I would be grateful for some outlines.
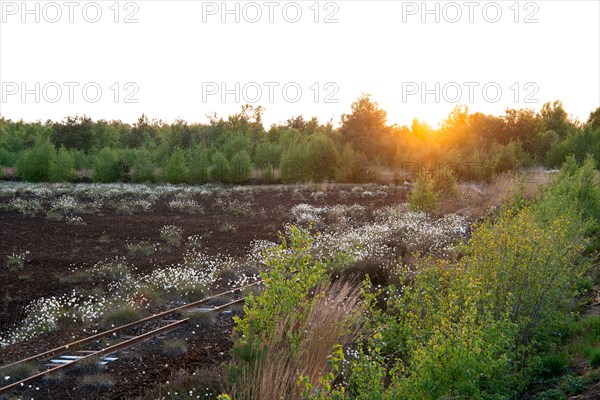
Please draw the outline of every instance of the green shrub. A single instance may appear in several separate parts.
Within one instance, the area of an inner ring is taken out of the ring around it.
[[[340,182],[358,182],[359,180],[361,164],[357,154],[356,153],[349,144],[346,144],[343,149],[340,155],[339,160],[338,168],[336,178]]]
[[[229,166],[229,181],[235,183],[241,183],[246,181],[250,178],[252,171],[252,164],[251,159],[248,153],[244,149],[234,155],[231,159]]]
[[[94,165],[95,159],[94,155],[90,154],[86,154],[83,150],[76,150],[70,149],[71,153],[73,156],[75,164],[75,170],[88,169],[93,169]]]
[[[92,355],[94,356],[89,356],[77,361],[73,366],[72,370],[79,373],[91,373],[96,372],[100,370],[102,366],[100,363],[101,361],[101,357],[96,355]]]
[[[542,221],[550,222],[554,216],[577,214],[579,223],[574,225],[571,234],[574,238],[581,235],[590,236],[600,232],[600,219],[596,216],[600,215],[600,188],[595,169],[595,160],[589,156],[580,167],[573,157],[568,157],[556,181],[542,192],[534,208],[538,218]]]
[[[76,178],[75,167],[75,161],[74,156],[71,151],[63,147],[61,147],[57,152],[55,157],[51,161],[49,167],[49,177],[52,182],[68,182],[72,181]]]
[[[200,184],[208,182],[208,170],[209,166],[208,155],[208,151],[205,146],[201,145],[191,148],[190,154],[189,165],[188,178],[189,182],[195,184]]]
[[[419,272],[413,279],[413,284],[402,287],[401,292],[392,286],[372,293],[373,287],[367,284],[367,297],[373,306],[368,313],[371,326],[378,332],[360,346],[355,361],[351,362],[345,377],[348,399],[371,399],[374,392],[382,399],[490,398],[507,398],[513,394],[516,380],[512,372],[516,355],[512,346],[516,332],[514,324],[505,318],[496,318],[478,303],[477,299],[483,296],[483,289],[463,269],[444,261],[423,259],[418,261],[416,268]],[[377,305],[385,292],[385,305],[382,309]]]
[[[140,149],[136,151],[133,163],[132,180],[137,183],[152,182],[156,180],[155,172],[156,170],[156,166],[153,161],[153,157],[151,151],[148,149]]]
[[[7,266],[10,271],[15,271],[23,269],[30,253],[29,251],[24,251],[19,253],[12,253],[11,255],[7,256],[6,263]]]
[[[136,398],[139,400],[188,400],[192,398],[199,399],[221,399],[217,394],[222,392],[226,383],[226,378],[223,373],[221,366],[210,366],[206,367],[200,367],[200,369],[181,369],[171,375],[166,383],[154,385],[141,397]]]
[[[181,228],[174,225],[164,225],[160,230],[160,235],[161,239],[165,241],[168,246],[178,246],[182,239],[182,235],[183,231]]]
[[[277,166],[281,158],[281,146],[276,143],[267,142],[263,142],[258,145],[256,149],[254,158],[254,162],[257,167],[263,168],[268,165]]]
[[[579,325],[586,336],[590,337],[592,341],[600,341],[600,316],[589,315],[579,320]]]
[[[23,362],[7,368],[2,368],[2,377],[9,377],[12,382],[18,381],[33,375],[37,372],[39,372],[40,367],[37,363],[29,361],[30,362]]]
[[[409,197],[409,208],[413,211],[420,211],[430,213],[435,213],[439,206],[439,201],[440,193],[435,190],[435,182],[431,177],[426,174],[420,174],[417,178],[412,191]]]
[[[561,141],[557,141],[553,143],[546,155],[546,160],[547,164],[554,167],[559,166],[566,161],[567,157],[571,156],[580,163],[584,161],[589,154],[597,161],[596,167],[600,167],[600,128],[594,128],[588,127],[583,129],[573,131]]]
[[[497,146],[492,151],[493,160],[495,167],[495,172],[498,173],[516,169],[523,165],[528,157],[522,147],[521,143],[517,141],[512,141],[504,146]]]
[[[338,355],[342,350],[338,343],[346,345],[357,340],[356,319],[362,310],[359,299],[361,291],[349,282],[337,282],[328,287],[326,272],[330,267],[329,263],[313,259],[312,250],[314,239],[308,231],[292,227],[288,232],[290,238],[283,239],[283,244],[268,250],[265,255],[267,271],[261,274],[265,283],[264,291],[255,297],[251,292],[246,298],[243,317],[234,317],[235,324],[233,356],[235,361],[230,371],[237,398],[251,399],[296,398],[299,371],[311,378],[333,368],[329,354],[335,348]],[[317,388],[325,388],[332,382],[332,377],[327,383],[318,384]]]
[[[17,153],[9,151],[8,149],[2,147],[1,149],[0,147],[0,166],[12,166],[16,163],[18,156],[17,158]]]
[[[265,183],[270,183],[274,182],[274,170],[272,164],[268,164],[262,168],[261,171],[261,180]]]
[[[323,281],[326,266],[314,259],[311,253],[311,247],[314,241],[308,231],[292,227],[288,238],[282,238],[282,244],[270,251],[270,257],[265,261],[267,272],[262,273],[262,278],[268,282],[262,294],[256,297],[251,294],[246,298],[244,309],[245,313],[244,318],[234,317],[236,337],[239,343],[250,342],[259,338],[269,338],[276,321],[285,319],[293,309],[308,303],[308,294],[319,283]]]
[[[572,375],[568,375],[564,381],[563,386],[566,393],[570,395],[576,395],[584,392],[587,387],[586,378],[578,376]]]
[[[155,246],[150,243],[145,241],[141,241],[137,243],[131,243],[127,245],[128,256],[147,256],[153,254],[155,251]]]
[[[594,284],[591,278],[587,276],[583,276],[578,280],[576,284],[577,290],[579,293],[583,295],[587,293],[592,290]]]
[[[215,322],[216,318],[214,312],[198,311],[190,310],[183,314],[184,318],[189,318],[189,324],[197,328],[206,328],[210,326]]]
[[[256,374],[265,355],[267,343],[277,341],[290,350],[285,352],[292,358],[297,350],[301,333],[290,327],[291,316],[297,317],[293,326],[301,326],[308,316],[311,291],[319,284],[324,282],[325,265],[313,259],[311,252],[311,247],[314,240],[307,231],[292,227],[288,239],[282,238],[282,244],[269,251],[269,255],[265,263],[268,269],[261,274],[266,283],[264,291],[258,297],[251,293],[246,296],[243,317],[235,316],[234,345],[232,352],[234,360],[230,373],[232,380],[240,385],[244,385],[243,381]],[[277,326],[287,332],[286,337],[274,337]],[[284,329],[281,324],[287,324]]]
[[[32,148],[22,152],[17,162],[17,172],[20,178],[25,181],[38,182],[49,181],[50,166],[56,156],[56,152],[54,146],[47,140],[45,141],[41,141]]]
[[[358,153],[348,144],[346,144],[343,149],[339,157],[338,168],[336,174],[336,179],[340,182],[365,182],[370,181],[374,178],[372,169],[370,169],[368,161],[364,154]]]
[[[498,314],[508,313],[519,328],[521,341],[529,341],[539,325],[544,325],[561,316],[561,312],[568,312],[571,305],[571,294],[575,292],[577,282],[584,273],[585,266],[574,263],[583,247],[570,234],[579,221],[575,215],[556,215],[546,226],[541,225],[533,210],[525,209],[516,215],[509,211],[496,221],[484,225],[475,231],[470,242],[471,252],[463,260],[477,279],[481,281],[486,293],[494,294],[485,299],[488,304]]]
[[[226,157],[223,153],[218,151],[212,157],[212,162],[211,177],[214,181],[221,182],[227,182],[229,174],[229,165],[228,161]]]
[[[434,191],[440,193],[440,196],[448,197],[452,197],[458,195],[458,186],[457,179],[454,173],[451,169],[446,167],[436,171],[433,177],[434,183]]]
[[[79,384],[85,390],[93,392],[97,394],[102,390],[106,390],[115,386],[115,380],[109,375],[105,373],[94,373],[89,375],[84,376],[80,379]]]
[[[313,135],[308,144],[306,160],[310,179],[314,182],[321,182],[328,179],[333,179],[336,173],[339,160],[339,155],[336,146],[330,138],[324,135]]]
[[[567,396],[566,395],[561,389],[555,388],[543,391],[537,394],[535,397],[536,400],[567,400]]]
[[[46,375],[42,378],[42,381],[51,384],[59,384],[65,381],[66,377],[66,374],[63,369],[58,371],[52,372]]]
[[[224,153],[228,160],[231,160],[235,154],[239,153],[244,151],[249,154],[252,149],[252,144],[249,137],[245,135],[240,134],[236,132],[230,132],[224,136],[224,141],[219,148]]]
[[[284,153],[280,162],[281,178],[286,183],[296,183],[305,181],[309,174],[307,170],[308,160],[307,162],[306,151],[301,145],[295,145]]]
[[[123,176],[123,169],[119,159],[119,155],[117,151],[111,148],[105,147],[99,151],[96,157],[94,168],[93,180],[96,182],[105,182],[103,183],[115,182],[121,180]]]
[[[167,182],[174,184],[177,184],[185,182],[187,178],[187,162],[184,151],[178,148],[173,151],[165,166],[164,171],[164,176]]]
[[[63,212],[59,210],[51,209],[46,213],[46,219],[50,220],[51,221],[62,221],[64,217],[64,213]]]
[[[549,166],[554,168],[559,167],[564,163],[570,152],[569,146],[566,141],[558,141],[553,143],[548,151],[545,156],[545,164]]]

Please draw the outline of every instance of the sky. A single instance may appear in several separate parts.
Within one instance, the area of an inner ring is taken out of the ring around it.
[[[415,117],[436,127],[456,105],[466,105],[470,111],[502,115],[507,108],[539,108],[547,101],[561,100],[572,117],[584,121],[600,103],[600,1],[399,1],[159,1],[0,1],[0,116],[15,120],[59,120],[70,115],[86,115],[92,118],[135,122],[141,114],[171,122],[180,117],[189,122],[207,122],[211,112],[223,117],[238,112],[244,103],[265,107],[264,120],[266,127],[297,115],[337,124],[360,94],[369,93],[388,114],[388,123],[409,124]]]

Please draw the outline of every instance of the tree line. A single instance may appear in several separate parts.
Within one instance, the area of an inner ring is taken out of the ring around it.
[[[96,182],[162,182],[198,184],[207,182],[240,183],[255,179],[268,183],[281,180],[286,183],[333,180],[341,182],[367,182],[382,179],[382,171],[393,172],[398,176],[407,171],[442,169],[463,180],[485,180],[506,170],[535,165],[558,167],[571,155],[581,162],[589,154],[600,161],[600,107],[593,111],[585,123],[571,118],[560,101],[545,103],[539,111],[531,109],[508,109],[500,116],[471,112],[465,107],[457,106],[437,129],[415,118],[410,127],[387,123],[387,113],[368,95],[363,95],[352,104],[349,114],[343,114],[338,128],[330,122],[323,124],[314,117],[308,120],[300,115],[265,129],[262,119],[264,108],[244,104],[239,112],[224,118],[211,115],[208,123],[188,123],[180,119],[170,124],[142,115],[134,125],[119,121],[93,120],[86,116],[69,116],[59,122],[27,122],[0,118],[0,166],[11,168],[17,178],[26,181],[78,181],[84,174]]]

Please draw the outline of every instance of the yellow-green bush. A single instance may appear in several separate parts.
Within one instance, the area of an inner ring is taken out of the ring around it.
[[[233,317],[236,323],[235,332],[242,341],[249,341],[253,339],[269,338],[276,322],[288,317],[293,310],[304,305],[308,306],[310,302],[308,297],[310,290],[323,281],[325,269],[324,264],[314,259],[311,253],[311,247],[314,240],[307,231],[293,227],[290,232],[289,238],[282,238],[282,244],[273,249],[266,261],[267,271],[261,274],[266,283],[265,291],[260,295],[256,297],[251,293],[246,299],[244,308],[245,318]]]
[[[496,221],[484,225],[475,230],[468,247],[469,253],[461,262],[467,273],[480,282],[484,296],[478,300],[483,304],[489,305],[495,316],[508,315],[519,326],[520,340],[527,341],[538,325],[546,323],[563,312],[576,292],[576,283],[583,273],[581,265],[575,263],[577,256],[582,250],[583,237],[576,241],[572,234],[579,222],[576,215],[559,215],[543,226],[530,209],[525,209],[515,215],[509,210]]]
[[[409,208],[413,211],[420,211],[430,213],[436,212],[439,206],[440,192],[436,188],[434,179],[426,174],[422,174],[417,177],[414,187],[409,197]]]

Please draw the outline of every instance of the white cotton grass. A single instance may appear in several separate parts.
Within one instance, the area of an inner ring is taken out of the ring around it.
[[[0,196],[11,199],[3,207],[10,210],[14,210],[26,215],[34,215],[43,209],[45,203],[49,211],[65,214],[100,212],[104,208],[110,206],[118,212],[124,214],[135,212],[149,212],[157,201],[167,196],[175,196],[170,205],[172,209],[183,210],[187,212],[202,212],[202,208],[191,196],[205,196],[224,189],[212,185],[194,186],[161,184],[157,185],[115,183],[105,184],[96,183],[88,184],[53,183],[5,182],[0,189]]]
[[[436,254],[443,255],[452,250],[454,243],[466,233],[469,222],[466,218],[453,214],[438,218],[434,218],[422,213],[406,211],[404,204],[385,208],[376,212],[374,221],[366,224],[352,224],[351,220],[347,220],[342,228],[329,230],[320,235],[315,242],[318,254],[325,256],[339,252],[345,252],[351,254],[356,261],[387,258],[391,252],[391,245],[402,246],[407,254],[422,250]]]
[[[182,261],[168,266],[157,266],[152,272],[140,275],[133,275],[134,268],[130,267],[124,257],[97,263],[92,268],[71,268],[70,276],[81,276],[85,273],[89,273],[96,279],[111,279],[106,291],[98,294],[88,292],[84,294],[76,291],[66,295],[40,298],[30,303],[25,309],[25,318],[20,325],[4,333],[0,338],[0,347],[31,339],[43,333],[58,329],[60,322],[88,325],[99,322],[105,314],[116,307],[135,307],[148,308],[149,304],[140,302],[140,293],[151,291],[176,294],[178,299],[214,288],[219,268],[239,267],[238,262],[227,256],[210,256],[193,247],[186,251]],[[241,286],[257,280],[259,278],[257,274],[242,275],[234,281],[227,284],[234,287]]]
[[[406,203],[384,207],[374,212],[371,218],[367,219],[369,212],[363,205],[353,205],[315,206],[308,204],[298,204],[290,210],[296,224],[323,227],[322,232],[316,239],[314,244],[316,255],[326,258],[336,253],[347,253],[355,262],[370,259],[379,260],[388,258],[392,255],[397,255],[391,246],[401,247],[404,253],[409,254],[420,251],[425,251],[443,256],[450,252],[457,240],[464,236],[469,225],[469,220],[461,215],[450,214],[438,219],[423,213],[407,211]],[[362,195],[367,191],[357,190]],[[371,192],[375,195],[382,196],[376,192]]]
[[[17,327],[5,333],[0,339],[0,347],[1,347],[27,340],[37,336],[42,333],[49,332],[56,329],[60,319],[70,320],[76,323],[83,323],[98,320],[102,314],[102,310],[105,308],[107,300],[102,297],[92,295],[82,296],[74,292],[70,294],[61,296],[54,296],[47,298],[41,298],[30,303],[25,310],[27,316],[23,322]]]

